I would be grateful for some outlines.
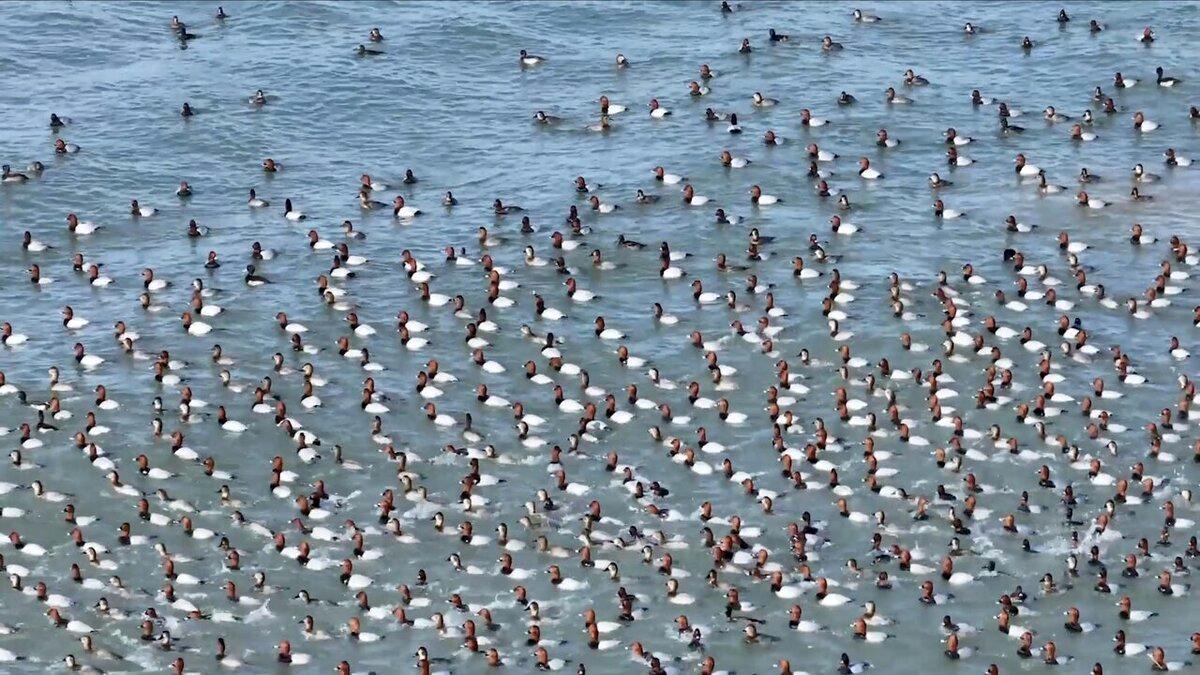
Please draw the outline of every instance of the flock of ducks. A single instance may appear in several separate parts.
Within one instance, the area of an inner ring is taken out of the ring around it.
[[[5,622],[0,624],[0,663],[60,663],[75,671],[263,669],[334,659],[338,673],[351,673],[360,644],[406,640],[422,645],[410,656],[420,674],[505,667],[586,673],[592,652],[623,650],[639,672],[734,672],[741,657],[708,646],[735,639],[768,657],[778,673],[893,671],[884,661],[898,650],[979,661],[987,673],[1015,672],[1020,659],[1101,675],[1101,652],[1124,660],[1115,672],[1184,670],[1200,648],[1189,578],[1200,557],[1194,519],[1196,385],[1187,375],[1186,325],[1167,330],[1166,315],[1200,260],[1180,234],[1158,241],[1133,223],[1128,246],[1152,249],[1164,261],[1141,297],[1111,298],[1087,261],[1088,245],[1005,214],[968,214],[952,207],[954,171],[974,164],[965,151],[992,140],[949,129],[944,133],[946,161],[929,175],[934,217],[990,219],[1011,244],[1001,256],[1006,279],[986,280],[971,264],[924,279],[851,280],[838,271],[839,250],[859,232],[850,195],[866,181],[888,181],[869,156],[905,148],[885,131],[852,156],[800,143],[817,199],[836,198],[827,240],[815,234],[797,255],[732,213],[807,197],[747,188],[744,203],[717,208],[710,228],[746,227],[745,252],[718,255],[711,269],[680,242],[644,242],[604,227],[604,216],[620,209],[650,213],[672,199],[710,214],[716,205],[681,174],[656,166],[630,204],[608,202],[602,187],[575,177],[564,223],[547,234],[522,207],[499,197],[481,211],[447,191],[441,204],[495,218],[473,250],[447,245],[441,260],[401,250],[374,262],[357,252],[367,237],[349,218],[325,230],[291,198],[250,192],[244,208],[274,210],[296,243],[290,268],[271,263],[278,253],[254,241],[241,260],[242,310],[280,349],[268,358],[220,341],[223,292],[203,281],[223,267],[216,251],[172,280],[148,266],[138,276],[108,275],[91,250],[111,229],[68,213],[64,227],[22,233],[29,285],[8,293],[43,306],[66,284],[129,297],[130,313],[111,317],[63,303],[60,326],[1,323],[2,361],[10,371],[48,367],[48,381],[0,376],[0,406],[20,424],[0,430],[9,456],[0,485]],[[595,310],[621,301],[604,297],[604,279],[634,264],[690,291],[690,302],[644,308],[654,338],[702,375],[669,372],[645,354],[655,350]],[[1123,312],[1161,332],[1161,351],[1142,364],[1084,318],[1099,312]],[[1016,152],[1013,188],[1102,210],[1086,168],[1072,191]],[[394,188],[363,173],[356,183],[359,205],[417,229],[423,210],[390,191],[419,181],[410,169]],[[1142,412],[1119,403],[1149,383],[1141,369],[1176,372],[1172,405]],[[90,514],[44,465],[52,452],[114,505]],[[1191,161],[1169,148],[1160,160],[1140,159],[1128,178],[1132,200]],[[995,112],[999,138],[1036,133],[1013,105],[973,92],[962,103]],[[367,324],[361,280],[392,279],[394,320]],[[892,322],[894,348],[875,354],[855,344],[855,324]],[[918,88],[939,86],[911,69],[882,97],[886,106],[910,105]],[[1077,121],[1047,106],[1045,124],[1070,123],[1072,140],[1101,143],[1090,110]],[[16,652],[6,647],[39,613],[59,633]],[[289,313],[335,317],[338,339],[321,344]],[[271,285],[284,274],[311,276],[314,294],[281,298]],[[54,113],[50,125],[56,155],[87,152],[62,137],[78,127]],[[152,402],[123,396],[120,378],[131,371],[153,383]],[[828,326],[828,341],[807,348],[788,335],[814,319]],[[36,161],[23,173],[3,165],[4,190],[20,190],[47,169]],[[1107,134],[1151,134],[1159,127],[1139,110]],[[737,115],[708,108],[698,122],[745,134]],[[885,305],[858,310],[855,294],[869,282],[887,289]],[[596,131],[635,111],[600,97]],[[842,654],[830,663],[804,659],[797,645],[815,640]],[[590,376],[586,363],[606,363],[624,382],[608,389]],[[149,429],[112,431],[131,410],[153,412]],[[149,345],[138,331],[175,322],[179,337]],[[763,392],[738,387],[751,377],[730,362],[746,363],[772,382]],[[747,37],[735,51],[744,54],[792,39],[772,29],[762,44]],[[323,412],[323,398],[358,401],[359,415]],[[789,103],[755,92],[743,117]],[[382,56],[383,33],[373,28],[356,53]],[[521,49],[517,66],[535,73],[553,61]],[[1091,593],[1114,609],[1085,618],[1078,605]],[[129,218],[157,222],[164,214],[134,199]],[[713,149],[730,172],[760,161]],[[705,64],[689,96],[705,96],[716,73]],[[1155,82],[1166,100],[1182,81],[1158,69]],[[683,116],[654,98],[645,114],[655,120]],[[706,314],[729,326],[718,337],[697,328]],[[201,339],[208,364],[176,358]],[[1097,116],[1118,111],[1112,98],[1096,87]],[[386,392],[387,370],[404,368],[408,384]],[[446,368],[427,352],[450,344],[457,359]],[[386,342],[400,346],[401,363],[375,360]],[[418,428],[392,427],[401,408],[417,415]],[[175,17],[170,26],[182,42],[200,38]],[[529,359],[493,347],[502,340],[518,340]],[[203,241],[210,231],[193,220],[181,236]],[[538,110],[534,125],[567,125],[566,119]],[[766,282],[768,269],[791,270],[791,284]],[[856,24],[900,21],[854,10]],[[56,355],[52,364],[26,362],[34,348]],[[978,602],[984,586],[999,583],[1007,592]],[[815,129],[831,123],[805,110],[802,124]],[[272,458],[258,451],[272,441],[291,449]],[[274,99],[259,89],[248,102],[269,109]],[[289,629],[271,620],[287,612],[302,617]],[[1138,607],[1158,595],[1171,613]],[[889,617],[876,604],[894,596],[898,612]],[[514,496],[516,478],[542,487]],[[763,143],[784,146],[785,137],[767,129]],[[1140,84],[1117,72],[1114,90]],[[867,105],[843,91],[836,105]],[[199,486],[202,502],[174,497]],[[862,553],[836,560],[840,544]],[[985,632],[1011,638],[999,650]],[[800,313],[803,294],[821,301]],[[921,343],[922,324],[940,343]],[[267,157],[264,173],[287,170]],[[844,49],[827,35],[821,50]],[[619,54],[616,69],[637,67]],[[452,551],[436,564],[429,551]]]

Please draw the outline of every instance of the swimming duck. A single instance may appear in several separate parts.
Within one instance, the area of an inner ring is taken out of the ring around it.
[[[289,198],[285,200],[283,214],[286,219],[293,221],[301,221],[307,219],[307,215],[293,207],[292,201]]]
[[[153,207],[146,207],[140,206],[138,200],[131,200],[131,214],[136,217],[149,217],[158,213],[158,209]]]
[[[1081,125],[1077,124],[1072,125],[1070,136],[1072,140],[1087,142],[1093,141],[1097,138],[1097,134],[1089,131],[1085,131]]]
[[[1135,182],[1145,183],[1158,181],[1161,176],[1146,171],[1140,162],[1133,167],[1132,171]]]
[[[1103,208],[1108,205],[1107,202],[1090,197],[1086,191],[1080,191],[1076,197],[1076,203],[1081,206],[1085,206],[1089,208],[1098,209]]]
[[[6,164],[0,167],[0,182],[7,183],[22,183],[28,181],[28,176],[22,173],[13,172],[10,165]]]
[[[254,189],[250,189],[249,194],[248,205],[253,208],[261,208],[269,206],[269,202],[265,200],[258,198]]]
[[[1159,86],[1166,87],[1172,87],[1183,81],[1181,79],[1171,76],[1164,76],[1164,69],[1159,65],[1156,69],[1156,81]]]
[[[953,209],[949,209],[945,208],[941,199],[936,199],[933,205],[934,212],[936,217],[944,219],[955,219],[965,215],[961,212]]]
[[[686,184],[683,189],[683,200],[686,204],[694,206],[700,206],[708,203],[709,199],[708,197],[700,195],[696,195],[693,188],[690,184]]]
[[[1143,133],[1148,133],[1156,130],[1159,126],[1156,122],[1146,119],[1144,115],[1140,110],[1133,115],[1133,125],[1135,129]]]
[[[756,107],[771,107],[777,105],[779,101],[777,99],[765,97],[759,92],[755,92],[752,96],[752,104]]]
[[[97,225],[89,221],[79,221],[75,213],[69,213],[67,216],[68,228],[71,233],[75,235],[83,236],[92,234],[98,231],[102,226]]]
[[[524,67],[528,67],[540,65],[546,61],[546,59],[540,56],[530,54],[523,48],[519,53],[519,64]]]
[[[859,168],[858,173],[863,179],[872,180],[882,179],[884,175],[876,169],[870,167],[869,159],[865,157],[861,157],[859,161]]]
[[[897,93],[893,87],[888,87],[885,93],[885,101],[890,104],[909,104],[913,100]]]
[[[1035,177],[1041,173],[1041,169],[1035,165],[1027,163],[1026,158],[1023,153],[1019,153],[1014,160],[1015,167],[1014,171],[1021,177]]]
[[[393,201],[393,213],[395,217],[403,219],[411,219],[421,214],[421,210],[415,207],[410,206],[406,206],[404,196],[397,195]]]
[[[779,198],[773,195],[764,194],[758,185],[755,185],[750,188],[749,193],[751,196],[751,202],[757,206],[761,206],[775,204],[781,201]]]

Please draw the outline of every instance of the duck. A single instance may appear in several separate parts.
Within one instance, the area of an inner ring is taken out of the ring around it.
[[[1028,163],[1024,153],[1018,153],[1014,160],[1016,174],[1021,177],[1036,177],[1042,172],[1038,166]]]
[[[861,23],[875,23],[881,21],[881,17],[871,13],[864,12],[859,9],[854,9],[852,13],[853,21]]]
[[[14,332],[12,325],[8,322],[4,322],[0,327],[0,343],[7,347],[15,347],[25,344],[28,340],[28,336],[24,334]]]
[[[723,166],[734,168],[743,168],[747,166],[751,163],[751,160],[743,157],[735,157],[727,150],[723,150],[720,156],[720,159]]]
[[[885,101],[890,104],[897,105],[902,105],[912,103],[912,99],[904,96],[897,93],[893,87],[888,87],[885,93]]]
[[[212,326],[204,322],[193,320],[192,316],[190,312],[183,312],[181,316],[181,321],[184,328],[189,335],[198,336],[202,336],[206,335],[212,331]]]
[[[86,319],[75,315],[72,306],[68,305],[63,308],[62,313],[63,318],[62,321],[63,326],[69,330],[79,330],[87,326],[90,322]]]
[[[245,274],[243,278],[244,282],[247,286],[256,287],[271,283],[269,279],[257,273],[256,266],[251,264],[245,267]]]
[[[249,191],[248,205],[252,208],[263,208],[269,206],[269,202],[258,197],[255,190],[252,187]]]
[[[158,213],[158,209],[153,207],[140,206],[138,200],[135,199],[131,201],[131,214],[135,217],[150,217]]]
[[[1133,167],[1132,171],[1135,182],[1144,183],[1155,182],[1162,178],[1158,175],[1153,173],[1147,172],[1142,164],[1138,163]]]
[[[1159,86],[1164,87],[1173,87],[1181,82],[1181,79],[1171,76],[1165,76],[1163,67],[1159,66],[1155,68],[1156,76],[1156,81]]]
[[[876,169],[870,167],[869,159],[865,157],[861,157],[859,161],[859,168],[858,173],[863,179],[872,180],[882,179],[884,175]]]
[[[0,182],[12,184],[15,183],[23,183],[29,180],[28,176],[22,173],[13,172],[10,165],[4,164],[0,169]]]
[[[934,172],[928,178],[930,187],[935,189],[949,187],[953,185],[953,181],[948,181],[941,177],[938,173]]]
[[[750,188],[749,193],[751,197],[751,203],[757,206],[764,206],[779,203],[781,200],[776,196],[763,193],[759,185],[755,185]]]
[[[933,207],[936,217],[943,219],[956,219],[966,214],[956,210],[945,208],[942,200],[939,199],[934,202]]]
[[[360,207],[365,210],[376,210],[386,208],[386,204],[380,201],[371,199],[370,197],[371,191],[366,189],[361,189],[358,194]]]
[[[307,215],[300,211],[295,209],[290,198],[285,199],[284,210],[284,217],[289,220],[294,221],[301,221],[307,219]]]
[[[695,194],[693,188],[690,184],[686,184],[683,188],[683,201],[687,204],[693,206],[701,206],[709,202],[709,198],[705,196]]]
[[[1155,131],[1159,126],[1156,122],[1146,119],[1144,115],[1140,110],[1133,115],[1133,125],[1135,129],[1143,133],[1149,133]]]
[[[1071,127],[1070,136],[1072,140],[1087,142],[1093,141],[1099,136],[1092,131],[1085,131],[1081,125],[1076,124]]]
[[[418,208],[406,205],[404,197],[397,195],[393,201],[393,214],[396,218],[407,219],[411,219],[416,217],[422,213]]]
[[[523,67],[531,67],[540,65],[546,62],[545,58],[537,55],[529,54],[526,49],[521,49],[519,53],[519,64]]]
[[[593,195],[589,197],[588,202],[592,210],[602,214],[608,214],[620,208],[619,206],[609,203],[602,203],[597,195]]]
[[[752,96],[752,105],[756,107],[772,107],[780,103],[777,99],[765,97],[759,92],[755,92]]]
[[[1090,197],[1086,191],[1081,191],[1077,193],[1076,200],[1077,205],[1095,209],[1100,209],[1105,207],[1109,204],[1102,200]]]

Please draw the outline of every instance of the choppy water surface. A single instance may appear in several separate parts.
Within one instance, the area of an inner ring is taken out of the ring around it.
[[[698,672],[705,656],[736,672],[835,671],[842,652],[883,672],[1037,670],[1049,640],[1071,672],[1141,672],[1148,658],[1111,652],[1116,630],[1178,662],[1190,658],[1195,600],[1186,541],[1195,530],[1193,431],[1180,379],[1192,374],[1194,258],[1167,240],[1193,240],[1197,170],[1164,164],[1164,150],[1193,155],[1198,13],[1193,3],[1073,4],[1065,26],[1053,5],[930,3],[879,6],[880,23],[854,22],[850,5],[745,4],[724,15],[717,4],[496,4],[230,3],[223,23],[206,4],[34,4],[0,6],[0,158],[30,180],[0,185],[0,317],[15,333],[0,350],[2,447],[21,456],[0,470],[4,563],[18,589],[1,590],[4,670],[58,668],[68,654],[105,672],[163,671],[178,657],[189,671],[278,669],[276,646],[290,640],[297,670],[409,671],[425,646],[431,671],[481,672],[493,647],[510,669],[534,666],[533,623],[555,667],[603,672],[652,667],[631,648],[638,641],[669,672]],[[450,426],[429,420],[416,380],[432,358],[453,377],[431,401]],[[841,155],[819,167],[853,208],[816,196],[805,145]],[[358,206],[360,174],[386,184],[370,198],[420,208],[416,219]],[[464,298],[464,311],[425,302],[401,260],[406,249],[422,266],[433,294]],[[1028,595],[1007,637],[996,629],[997,599],[1020,585]],[[705,530],[721,543],[738,515],[745,547],[715,569]],[[180,318],[191,307],[195,278],[210,312],[208,335],[189,335]],[[331,272],[332,251],[307,247],[308,230],[349,249],[352,278]],[[970,90],[1007,103],[1023,133],[1000,134],[996,105],[971,105]],[[1048,195],[1013,169],[1019,152],[1065,191]],[[850,627],[869,601],[890,621],[859,641]],[[683,279],[660,279],[657,246],[682,254]],[[957,151],[974,165],[947,166],[946,127],[974,140]],[[476,345],[505,371],[473,364],[468,323],[487,316]],[[71,265],[77,251],[114,282],[98,288]],[[368,600],[367,612],[338,576],[348,558]],[[947,660],[943,614],[957,622],[961,661]],[[1131,485],[1101,534],[1096,523],[1122,479]],[[1103,180],[1083,187],[1104,209],[1076,205],[1082,166]],[[798,556],[789,526],[808,512],[814,528]],[[1091,546],[1109,571],[1111,594],[1095,593]],[[628,109],[597,133],[600,95]],[[507,524],[514,572],[500,575],[499,525]],[[742,135],[704,119],[705,109],[738,114]],[[702,63],[718,72],[701,98],[687,95]],[[581,434],[581,411],[555,402],[554,383],[568,400],[599,409]],[[1092,141],[1072,141],[1069,128],[1090,107]],[[1056,331],[1061,316],[1087,333],[1088,350]],[[1080,635],[1063,627],[1070,606],[1097,629]],[[1149,620],[1123,621],[1114,605],[1124,594]],[[876,533],[883,551],[911,551],[911,569],[870,550]],[[307,327],[297,352],[276,313]],[[501,299],[490,303],[485,253],[499,272]],[[569,298],[557,257],[592,301]],[[996,401],[975,405],[995,358]],[[952,579],[938,573],[961,519]],[[527,430],[488,395],[523,404]],[[1164,259],[1172,263],[1157,303],[1147,296]],[[90,236],[68,231],[66,214],[103,227]],[[183,45],[168,23],[176,13],[198,37]],[[899,274],[903,316],[893,317],[889,273]],[[592,607],[602,634],[591,649],[583,613]],[[105,362],[91,369],[73,359],[75,342]],[[889,415],[889,394],[912,436],[905,444]],[[339,353],[340,338],[369,354],[369,366]],[[945,602],[933,608],[917,601],[926,579]],[[296,499],[320,491],[330,495],[305,516]],[[1021,630],[1033,631],[1031,660],[1016,656]],[[126,349],[113,337],[116,321],[140,337]],[[691,207],[680,199],[684,181],[710,203]],[[477,628],[479,655],[464,649],[465,621]],[[1164,569],[1181,591],[1169,597],[1155,590]],[[720,165],[722,149],[752,162],[737,170]],[[793,386],[769,399],[784,361]],[[247,286],[244,267],[252,262],[270,285]],[[1162,180],[1133,183],[1131,169],[1138,162]],[[381,642],[348,639],[350,618]],[[1046,416],[1017,417],[1044,392]],[[653,179],[656,165],[686,179],[669,186]],[[541,611],[533,617],[512,590],[520,584]],[[332,275],[333,305],[318,292],[317,276]],[[1095,86],[1115,100],[1112,115],[1091,98]],[[682,615],[701,632],[702,648],[675,622]],[[535,313],[535,292],[566,318]],[[782,202],[752,206],[752,185]],[[809,489],[781,475],[786,455]],[[1072,119],[1050,124],[1041,113],[1050,104]],[[73,505],[83,547],[73,541],[66,505]],[[407,345],[396,330],[400,311],[411,317]],[[54,154],[56,138],[81,146],[77,154]],[[1155,66],[1183,82],[1156,87]],[[964,217],[937,219],[935,198]],[[831,233],[833,214],[861,231]],[[525,211],[496,217],[495,198]],[[1022,271],[1001,255],[1007,247],[1024,255]],[[859,156],[884,178],[857,176]],[[1135,131],[1135,111],[1162,126]],[[64,306],[91,323],[64,326]],[[373,378],[373,406],[363,409],[364,380]],[[521,48],[547,61],[520,68]],[[67,622],[60,630],[45,616],[53,604]],[[145,289],[144,268],[170,286]],[[820,277],[794,276],[794,256]],[[1068,515],[1061,500],[1068,485],[1078,503]],[[889,85],[912,103],[885,104]],[[1120,575],[1132,553],[1142,577]],[[158,212],[132,218],[130,199]],[[931,84],[904,86],[909,67]],[[1144,227],[1143,246],[1130,244],[1132,224]],[[49,248],[20,248],[23,231]],[[954,185],[930,191],[933,170]],[[748,259],[751,227],[765,239]],[[308,219],[284,218],[286,198]],[[1158,35],[1150,46],[1136,40],[1147,25]],[[541,349],[552,331],[562,358]],[[1035,230],[1007,232],[1007,215]],[[527,360],[551,382],[525,378]],[[54,283],[29,284],[31,265]],[[829,124],[803,126],[803,108]],[[668,597],[667,555],[679,591]],[[981,490],[967,509],[969,473]],[[618,335],[597,338],[596,316]],[[653,302],[679,322],[655,321]],[[349,313],[377,333],[353,332]],[[577,205],[579,235],[563,219]],[[901,145],[876,146],[880,128]],[[1177,519],[1162,535],[1167,500]],[[379,519],[385,489],[396,507]],[[651,118],[652,97],[672,114]],[[245,431],[218,422],[218,406]],[[696,279],[716,302],[693,297]],[[726,619],[730,588],[742,602]],[[716,207],[742,222],[717,224]],[[249,188],[271,206],[250,208]],[[589,195],[618,210],[592,211]],[[538,109],[562,120],[535,125]],[[345,219],[366,238],[343,237]],[[945,302],[957,306],[949,338]],[[579,566],[585,542],[596,567]],[[274,257],[252,260],[254,241]],[[794,604],[807,624],[788,626]],[[621,233],[647,249],[617,246]],[[825,54],[825,34],[845,47]],[[385,53],[359,58],[358,43]],[[1129,358],[1121,374],[1110,347]],[[1153,201],[1129,200],[1134,184]],[[51,111],[70,123],[52,132]],[[753,106],[755,91],[779,104]],[[1038,486],[1044,464],[1055,487]],[[552,563],[569,581],[551,584]],[[669,405],[673,421],[645,402]],[[139,519],[140,494],[154,516]],[[660,200],[635,203],[638,188]],[[192,218],[206,236],[186,236]],[[213,659],[222,636],[229,658]],[[770,27],[791,40],[770,44]]]

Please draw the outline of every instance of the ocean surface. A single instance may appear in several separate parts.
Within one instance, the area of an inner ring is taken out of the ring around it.
[[[434,672],[481,673],[490,647],[517,673],[534,668],[529,615],[511,590],[520,583],[540,606],[543,645],[565,672],[644,672],[629,648],[637,640],[670,672],[695,673],[707,654],[725,671],[835,673],[842,652],[882,673],[1038,671],[1040,646],[1053,639],[1069,673],[1146,671],[1147,657],[1112,654],[1112,633],[1188,660],[1199,592],[1162,596],[1154,582],[1196,531],[1194,425],[1176,407],[1194,361],[1172,357],[1170,337],[1195,350],[1193,258],[1176,262],[1167,239],[1195,240],[1200,169],[1164,165],[1163,153],[1200,154],[1189,106],[1199,104],[1200,8],[1194,3],[1069,3],[1070,24],[1057,23],[1054,3],[881,2],[879,23],[854,22],[851,4],[742,2],[727,14],[714,2],[429,3],[229,2],[219,22],[216,3],[0,3],[0,159],[30,180],[0,184],[0,317],[28,342],[0,347],[0,369],[11,387],[0,399],[0,448],[23,456],[0,467],[0,530],[27,544],[0,543],[7,570],[29,589],[41,580],[108,655],[85,652],[76,632],[52,626],[45,603],[4,583],[0,605],[0,670],[19,673],[61,668],[67,655],[104,672],[164,672],[180,656],[189,672],[283,671],[275,650],[290,639],[299,672],[328,672],[345,659],[353,672],[411,672],[425,646]],[[1015,413],[1041,391],[1038,349],[991,334],[1016,382],[1001,405],[975,408],[990,359],[960,345],[947,355],[938,272],[957,296],[960,333],[982,334],[984,316],[1046,344],[1058,382],[1043,436],[1079,446],[1074,463]],[[783,438],[810,490],[782,477],[767,404],[780,360],[798,377]],[[523,377],[527,360],[604,419],[606,392],[634,418],[591,425],[571,452],[581,413],[557,407],[552,387]],[[936,572],[952,538],[950,509],[961,515],[968,472],[983,485],[952,585]],[[345,293],[331,306],[317,290],[334,254],[306,246],[308,229],[368,260],[331,284]],[[1093,533],[1094,520],[1137,461],[1156,484],[1144,504],[1116,504],[1109,533]],[[996,627],[997,599],[1020,584],[1029,596],[1014,623],[1036,632],[1030,661]],[[705,527],[720,541],[738,515],[749,546],[709,584]],[[456,377],[433,402],[453,426],[431,423],[414,382],[431,358]],[[940,359],[943,424],[930,418],[928,383],[880,375],[880,358],[901,374]],[[426,303],[400,261],[405,249],[425,266],[433,293],[464,297],[465,314]],[[819,458],[837,468],[849,509],[864,518],[840,518],[827,468],[802,461],[822,419],[830,436]],[[472,362],[466,326],[482,306],[496,326],[482,351],[506,370],[488,373]],[[909,500],[867,490],[863,416],[877,415],[878,482],[908,492]],[[222,310],[202,337],[182,328],[197,278]],[[1098,377],[1122,398],[1093,400],[1117,426],[1090,436],[1079,405]],[[852,210],[816,195],[804,146],[811,143],[841,156],[819,166]],[[101,448],[133,493],[120,494],[74,442],[76,431]],[[851,625],[871,600],[890,621],[880,642],[853,639]],[[745,554],[764,548],[797,597],[777,597]],[[319,444],[313,460],[276,424],[274,396]],[[931,569],[907,572],[869,552],[875,532]],[[934,463],[962,415],[968,452],[957,473]],[[519,439],[513,410],[480,402],[477,385],[545,420]],[[1086,328],[1095,355],[1060,350],[1059,315]],[[803,562],[793,557],[787,528],[807,511],[817,527]],[[360,610],[338,575],[344,558],[364,577],[373,615]],[[590,377],[558,371],[522,327],[557,338],[562,359]],[[399,311],[428,326],[423,349],[406,349],[396,332]],[[582,527],[592,499],[604,510],[590,537],[595,569],[579,566]],[[1023,133],[1001,134],[995,105],[971,105],[971,90],[1007,103]],[[164,438],[179,429],[187,446],[233,477],[211,478]],[[1046,195],[1013,168],[1021,152],[1064,192]],[[63,514],[73,504],[86,541],[103,547],[104,568],[89,563]],[[276,550],[267,530],[313,547],[308,568]],[[842,279],[837,336],[821,311],[835,268]],[[1146,426],[1175,409],[1174,428],[1161,427],[1164,457],[1149,458]],[[520,578],[500,575],[496,527],[504,523]],[[657,249],[664,240],[678,254],[685,279],[661,279]],[[504,303],[489,305],[483,253],[502,269]],[[919,442],[902,443],[887,418],[887,388]],[[648,489],[641,500],[604,463],[610,450]],[[957,150],[975,164],[947,167],[945,128],[974,139]],[[332,497],[306,518],[295,502],[320,479]],[[1168,305],[1149,307],[1145,293],[1169,258]],[[755,333],[770,291],[776,305],[770,354]],[[1091,544],[1100,545],[1114,593],[1096,594]],[[947,660],[941,618],[958,621],[963,660]],[[379,523],[377,502],[391,488],[402,539]],[[483,457],[470,513],[460,503],[470,457]],[[1133,581],[1119,573],[1143,536],[1152,552]],[[591,302],[572,301],[552,261],[560,256]],[[627,385],[671,408],[674,422],[628,401]],[[98,289],[70,265],[76,252],[114,282]],[[360,209],[359,175],[388,185],[370,194],[389,208]],[[696,449],[697,466],[685,466],[650,429]],[[1118,345],[1145,383],[1121,382],[1110,349]],[[1113,604],[1123,595],[1157,617],[1126,623]],[[602,649],[590,649],[582,612],[593,607],[602,623]],[[708,403],[724,398],[744,422],[688,400],[692,380]],[[307,328],[298,352],[275,320],[278,311]],[[1118,304],[1110,308],[1077,287],[1073,265]],[[598,133],[600,95],[629,108]],[[757,497],[721,473],[724,458],[755,479]],[[153,606],[152,637],[170,631],[171,650],[141,639],[143,612]],[[1083,187],[1104,209],[1076,205],[1081,167],[1103,179]],[[1180,519],[1167,547],[1157,545],[1168,498]],[[305,362],[314,366],[320,407],[303,406]],[[1096,140],[1073,141],[1068,130],[1090,108]],[[705,120],[705,109],[738,114],[742,135]],[[365,378],[373,377],[382,431],[361,403]],[[1062,627],[1070,606],[1099,628],[1079,635]],[[413,589],[406,627],[391,617],[403,583]],[[952,598],[933,608],[917,601],[924,579]],[[814,595],[817,576],[849,601],[826,607]],[[1028,308],[996,302],[997,289],[1016,301],[1018,277],[1029,280]],[[821,631],[793,631],[787,613],[797,603]],[[993,424],[1027,452],[1010,455],[985,435]],[[612,213],[594,212],[573,182],[580,175]],[[668,598],[661,557],[669,552],[682,597]],[[905,317],[892,316],[890,273],[902,279]],[[180,382],[156,380],[153,365],[165,349]],[[23,448],[20,428],[56,399],[44,422]],[[848,389],[856,420],[839,420],[833,392]],[[356,615],[379,642],[349,640],[346,622]],[[687,94],[703,63],[716,72],[702,97]],[[175,560],[177,599],[165,598],[164,552]],[[703,649],[676,633],[679,614],[702,631]],[[406,493],[389,442],[425,494]],[[634,595],[635,621],[619,621],[618,587]],[[479,624],[480,655],[463,649],[464,621]],[[76,341],[106,362],[89,370],[72,358]],[[67,213],[103,227],[84,237],[67,231]],[[140,336],[129,353],[113,338],[118,320]],[[1074,261],[1056,244],[1059,231],[1087,246]],[[338,354],[343,335],[381,370]],[[346,520],[363,529],[367,556],[355,557]],[[271,378],[268,413],[252,410],[262,378]],[[397,194],[422,215],[397,219],[389,206]],[[179,521],[185,514],[216,537],[187,537]],[[168,524],[138,519],[137,492]],[[746,259],[751,227],[765,237],[759,260]],[[1059,498],[1070,483],[1079,499],[1069,523]],[[1006,247],[1047,271],[1014,271]],[[715,385],[704,352],[713,351],[728,374]],[[247,429],[235,434],[216,421],[218,405]],[[711,201],[696,207],[681,201],[683,182]],[[747,191],[755,185],[782,202],[754,206]],[[704,305],[693,298],[692,280],[722,297]],[[860,228],[849,236],[829,231],[833,214]],[[738,588],[743,606],[725,619],[727,588]],[[566,319],[537,317],[534,292]],[[930,498],[929,521],[913,521],[917,495]],[[856,175],[859,156],[885,177],[867,181]],[[733,170],[718,161],[724,149],[752,163]],[[1091,98],[1097,85],[1116,102],[1112,115]],[[1135,111],[1161,126],[1150,134],[1133,129]],[[686,178],[674,186],[655,181],[654,166]],[[151,540],[122,546],[120,523]],[[221,537],[240,552],[240,569],[229,569]],[[1034,298],[1058,281],[1059,308]],[[183,42],[169,24],[175,14],[196,37]],[[272,457],[290,472],[272,492]],[[1050,104],[1072,119],[1050,124],[1041,113]],[[1038,487],[1040,465],[1051,468],[1056,489]],[[1130,244],[1134,222],[1158,243]],[[1155,87],[1156,65],[1183,82]],[[934,170],[954,185],[932,192],[927,179]],[[377,334],[352,335],[348,311]],[[1137,162],[1162,180],[1133,183]],[[655,120],[646,106],[653,97],[672,114]],[[935,218],[935,198],[964,216]],[[796,255],[820,278],[793,276]],[[64,306],[91,323],[67,329]],[[246,285],[246,264],[273,283]],[[596,337],[596,316],[623,337]],[[1006,513],[1017,513],[1019,535],[1001,529]],[[23,231],[53,249],[22,249]],[[171,286],[146,290],[145,268]],[[138,473],[139,454],[166,476]],[[551,585],[551,563],[575,584]],[[495,198],[524,211],[495,216]],[[903,86],[909,67],[931,84]],[[888,86],[913,102],[887,105]],[[158,212],[131,217],[130,199]],[[304,635],[306,614],[327,639]],[[1007,232],[1009,214],[1034,231]],[[522,68],[519,49],[546,59]],[[620,344],[645,365],[622,365]],[[577,205],[581,235],[563,220]],[[802,109],[830,123],[804,127]],[[526,265],[525,246],[551,265]],[[85,430],[89,410],[108,433]],[[48,127],[51,112],[70,120],[61,130]],[[284,218],[286,198],[307,220]],[[120,407],[97,405],[97,385]],[[53,284],[29,283],[32,264]],[[901,332],[928,351],[901,349]],[[555,230],[578,248],[554,249]],[[655,321],[654,302],[679,322]],[[901,145],[877,147],[880,128]],[[474,266],[446,262],[446,246]],[[840,346],[857,359],[841,373]],[[716,207],[743,221],[717,224]],[[699,448],[698,426],[719,446]],[[248,600],[227,601],[226,580]],[[343,238],[345,219],[366,238]],[[1114,72],[1140,83],[1117,90]],[[763,638],[744,639],[748,616]],[[56,138],[81,149],[56,155]],[[250,188],[270,206],[248,207]],[[594,248],[616,269],[592,265]],[[252,260],[254,241],[274,257]],[[647,249],[617,246],[622,233]],[[822,52],[826,34],[845,49]],[[535,125],[539,109],[561,121]],[[1130,201],[1134,184],[1153,201]],[[874,588],[882,569],[895,587]],[[755,91],[779,104],[753,106]],[[662,199],[636,204],[637,189]],[[221,636],[230,658],[213,659]],[[185,235],[193,218],[207,236]],[[72,562],[90,583],[71,582]],[[212,362],[215,343],[231,363]],[[445,630],[424,625],[441,612]],[[828,260],[808,246],[813,232]],[[770,44],[768,28],[791,38]],[[1137,42],[1148,25],[1158,40]]]

